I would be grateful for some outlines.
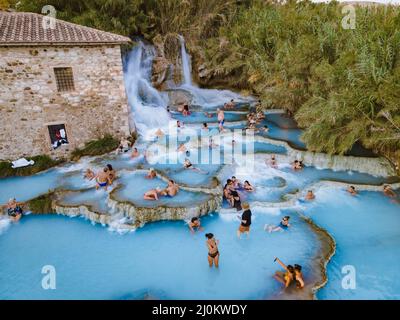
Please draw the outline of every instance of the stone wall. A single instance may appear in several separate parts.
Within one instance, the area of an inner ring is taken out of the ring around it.
[[[64,47],[60,46],[40,47],[0,47],[0,159],[5,160],[15,159],[24,156],[30,156],[42,154],[48,154],[54,157],[64,157],[77,147],[82,147],[85,142],[98,138],[105,134],[109,133],[116,137],[129,136],[129,125],[127,101],[124,83],[120,48],[117,44],[108,46],[82,46]],[[75,90],[70,92],[58,92],[54,72],[54,67],[72,67],[74,80]],[[47,126],[53,124],[65,124],[69,145],[64,145],[56,150],[52,150]]]

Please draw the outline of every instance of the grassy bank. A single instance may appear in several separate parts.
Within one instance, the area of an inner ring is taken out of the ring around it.
[[[64,162],[64,160],[52,160],[49,156],[45,155],[41,155],[28,158],[27,157],[27,161],[32,160],[36,163],[34,165],[20,168],[13,169],[11,163],[6,161],[0,162],[0,178],[5,178],[15,176],[28,176],[48,169],[56,166]]]
[[[55,213],[55,212],[52,207],[52,201],[54,194],[53,192],[50,192],[46,194],[30,200],[26,203],[27,207],[26,209],[30,211],[34,214],[42,214],[44,213],[48,214]]]
[[[76,161],[85,156],[93,156],[105,154],[113,151],[117,149],[119,145],[119,140],[110,135],[107,135],[97,140],[93,140],[86,143],[82,149],[76,149],[72,152],[71,157],[72,161]]]

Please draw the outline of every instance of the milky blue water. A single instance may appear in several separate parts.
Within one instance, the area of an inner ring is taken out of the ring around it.
[[[139,206],[148,207],[167,205],[173,207],[179,206],[180,207],[189,207],[193,205],[201,203],[209,199],[209,195],[202,193],[198,193],[180,190],[177,195],[172,198],[161,196],[158,201],[143,200],[143,194],[149,190],[158,188],[163,189],[167,188],[167,183],[158,178],[150,179],[145,178],[145,173],[137,172],[132,173],[126,173],[120,180],[122,187],[115,192],[115,196],[118,200],[131,202]]]
[[[336,253],[328,267],[328,283],[318,294],[319,299],[400,299],[400,279],[398,275],[400,260],[399,248],[400,238],[399,226],[400,222],[400,203],[392,200],[385,196],[380,192],[362,192],[354,198],[342,189],[323,188],[316,192],[316,201],[306,205],[305,214],[311,217],[315,223],[324,228],[335,238],[337,245]],[[342,269],[349,265],[355,268],[355,289],[345,289],[342,285],[343,278],[349,272],[345,270],[342,274]]]
[[[145,293],[164,299],[260,299],[270,297],[281,290],[281,285],[272,279],[272,274],[281,268],[273,262],[275,254],[288,263],[298,263],[303,265],[306,274],[310,274],[310,259],[318,249],[318,243],[307,225],[293,214],[293,230],[286,233],[267,234],[263,229],[264,224],[277,224],[281,218],[278,212],[255,212],[250,238],[238,240],[235,235],[239,222],[235,215],[222,216],[218,215],[201,219],[206,232],[213,232],[220,243],[220,270],[208,268],[204,231],[192,236],[184,222],[168,222],[152,223],[133,233],[122,235],[110,232],[99,225],[94,226],[81,218],[70,218],[59,216],[28,216],[2,234],[0,240],[0,299],[141,299]],[[41,286],[42,277],[41,270],[44,265],[53,265],[56,269],[56,290],[43,290]]]
[[[143,157],[144,152],[151,144],[140,139],[136,144],[141,155],[137,160],[130,157],[130,153],[83,159],[78,163],[50,170],[33,176],[0,179],[0,203],[4,205],[10,197],[16,197],[18,201],[26,201],[58,188],[72,191],[59,200],[64,205],[88,205],[98,212],[112,214],[107,205],[108,192],[94,189],[95,182],[82,179],[86,167],[97,171],[109,163],[118,171],[117,189],[113,194],[117,199],[130,202],[142,207],[168,206],[175,207],[191,207],[205,202],[211,197],[204,193],[181,190],[175,198],[162,197],[156,202],[142,199],[145,192],[156,187],[165,188],[168,184],[159,178],[147,180],[144,172],[134,172],[139,168],[153,168],[182,185],[206,188],[213,186],[217,175],[223,183],[234,175],[242,181],[249,180],[255,188],[255,192],[240,191],[241,201],[278,203],[288,199],[288,195],[314,188],[317,198],[312,202],[300,202],[289,209],[267,208],[255,208],[250,239],[237,240],[235,233],[239,223],[235,213],[217,213],[202,219],[203,226],[220,240],[221,270],[208,269],[204,232],[194,235],[189,233],[185,222],[162,222],[149,224],[133,233],[120,235],[80,218],[73,219],[60,216],[25,216],[17,225],[0,218],[0,299],[142,299],[146,294],[163,299],[260,299],[276,296],[283,288],[271,278],[279,267],[272,261],[276,254],[285,262],[303,264],[306,283],[313,273],[312,263],[321,245],[308,225],[299,218],[297,213],[303,213],[329,232],[337,243],[337,252],[328,266],[328,284],[317,293],[319,299],[400,299],[400,281],[397,276],[400,257],[397,250],[400,243],[400,206],[378,192],[362,192],[356,197],[351,197],[343,190],[336,187],[313,187],[316,182],[330,180],[353,184],[381,185],[389,179],[351,171],[337,171],[307,167],[299,172],[294,172],[288,163],[279,163],[279,169],[271,168],[260,160],[253,171],[237,164],[226,167],[212,160],[225,163],[234,150],[251,151],[268,159],[271,153],[286,154],[286,148],[263,142],[232,143],[229,136],[219,142],[216,132],[210,133],[223,148],[196,147],[189,143],[201,132],[200,126],[203,121],[210,122],[210,128],[216,125],[216,117],[208,118],[201,112],[194,112],[190,117],[173,116],[185,122],[185,128],[177,132],[178,142],[188,144],[189,155],[184,152],[161,155],[155,163]],[[260,134],[270,138],[282,140],[299,149],[306,148],[300,137],[302,132],[293,121],[278,114],[268,114],[262,125],[268,125],[270,131]],[[41,268],[48,264],[55,265],[57,272],[57,291],[46,291],[41,288]],[[282,215],[291,214],[293,227],[289,232],[269,234],[262,229],[265,224],[278,224]],[[342,268],[347,265],[354,266],[356,271],[356,290],[345,290],[342,286]],[[245,125],[245,113],[226,112],[226,127],[242,129]],[[182,163],[188,157],[199,171],[184,169]],[[158,145],[165,145],[171,137],[157,139]],[[365,150],[355,148],[354,154],[367,155]]]

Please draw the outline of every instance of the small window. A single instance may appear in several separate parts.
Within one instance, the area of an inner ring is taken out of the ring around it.
[[[64,67],[62,68],[54,68],[55,77],[56,77],[57,88],[59,92],[70,91],[75,91],[74,82],[72,68],[70,67]]]
[[[67,144],[68,144],[68,140],[64,124],[60,124],[56,125],[52,125],[48,126],[49,133],[51,142],[53,149],[56,149],[62,145]]]

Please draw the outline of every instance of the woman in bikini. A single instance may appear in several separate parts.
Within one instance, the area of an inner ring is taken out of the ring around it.
[[[285,288],[288,288],[290,284],[291,284],[293,280],[296,280],[296,277],[294,268],[292,265],[288,265],[286,266],[280,259],[276,257],[274,261],[278,262],[281,266],[286,272],[282,272],[278,271],[275,273],[274,278],[280,282],[285,285]]]
[[[249,192],[253,192],[255,190],[253,186],[252,186],[248,180],[247,179],[244,183],[244,186],[243,187],[245,191]]]
[[[218,247],[219,241],[215,239],[213,234],[212,233],[208,233],[204,236],[207,238],[206,243],[208,250],[208,257],[209,267],[211,268],[214,264],[217,269],[219,266],[219,259],[220,253],[219,255]]]

